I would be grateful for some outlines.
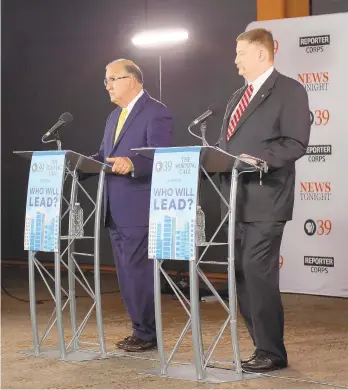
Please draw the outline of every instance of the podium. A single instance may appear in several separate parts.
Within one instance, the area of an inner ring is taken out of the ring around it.
[[[100,287],[100,257],[99,253],[101,209],[105,174],[111,173],[111,167],[75,152],[67,150],[65,151],[44,151],[40,152],[24,151],[16,151],[13,153],[31,161],[31,174],[35,171],[35,179],[37,183],[50,181],[48,175],[61,175],[56,184],[57,203],[59,209],[56,223],[50,234],[48,229],[41,233],[29,234],[26,245],[33,246],[28,252],[30,307],[30,311],[33,339],[33,350],[23,352],[32,355],[49,357],[69,361],[80,361],[106,358],[106,351],[103,327]],[[55,302],[55,306],[43,335],[39,337],[36,308],[35,277],[35,270],[40,274],[52,298]],[[73,225],[73,217],[72,212],[78,197],[79,189],[93,205],[93,210],[85,220],[84,225],[94,216],[94,234],[90,236],[81,236],[79,231],[72,233]],[[92,306],[79,325],[77,321],[76,298],[75,291],[77,281],[92,300]],[[57,234],[57,243],[47,251],[54,253],[54,276],[51,275],[39,260],[40,249],[35,251],[35,245],[48,245],[52,240],[52,234]],[[82,342],[80,337],[94,308],[96,312],[98,343]],[[79,181],[79,173],[99,175],[97,194],[94,200]],[[77,261],[77,257],[92,257],[94,265],[94,289],[90,284],[83,273]],[[57,327],[59,348],[44,349],[43,345],[56,323]],[[63,312],[69,302],[70,308],[71,339],[67,342],[64,333]],[[89,240],[93,242],[94,253],[81,253],[75,251],[75,244],[77,240]],[[45,203],[47,199],[43,197],[30,200],[34,205],[42,205],[43,210],[39,216],[41,222],[45,216],[44,208],[52,205],[52,201]],[[68,292],[63,288],[61,282],[61,267],[68,269]],[[66,198],[63,191],[71,178],[70,199]],[[69,227],[66,233],[62,232],[62,222],[68,218]],[[39,193],[52,192],[52,188],[48,190],[35,188],[31,193]],[[29,217],[26,221],[26,230],[30,223],[36,224],[38,220],[30,222]],[[32,157],[36,156],[39,162],[34,163]],[[54,289],[50,287],[49,282],[54,283]],[[68,261],[63,261],[66,254]],[[67,245],[63,251],[62,245]],[[63,304],[63,298],[67,298]]]
[[[195,245],[194,254],[189,260],[190,299],[188,300],[163,268],[163,263],[168,257],[164,258],[153,256],[155,263],[154,271],[155,307],[157,340],[160,364],[158,369],[144,371],[140,373],[165,377],[214,383],[238,381],[260,377],[259,374],[245,373],[242,369],[239,349],[237,327],[237,312],[234,250],[236,198],[239,174],[251,172],[261,172],[268,169],[264,164],[254,166],[218,148],[209,146],[202,147],[172,148],[139,148],[133,150],[146,157],[154,159],[157,153],[166,152],[165,157],[154,162],[152,189],[151,198],[156,191],[154,180],[157,170],[165,169],[165,164],[172,169],[175,165],[171,160],[171,153],[190,151],[199,153],[198,168],[206,177],[228,209],[227,213],[209,241],[203,244],[203,252],[199,256],[199,247]],[[168,357],[166,358],[163,335],[161,300],[161,274],[165,278],[189,317],[187,322]],[[211,345],[204,351],[202,340],[202,334],[200,316],[199,287],[198,281],[200,277],[201,279],[225,310],[227,317],[224,323],[217,333]],[[202,259],[209,247],[215,245],[228,245],[228,256],[227,261],[204,261],[204,264],[228,265],[228,305],[222,298],[201,269]],[[223,333],[229,325],[231,335],[233,355],[233,361],[227,369],[211,367],[211,358]],[[170,365],[177,351],[189,329],[191,329],[194,363]],[[231,173],[231,189],[229,199],[225,199],[211,178],[210,174],[226,172]],[[228,243],[215,242],[215,237],[224,224],[228,219]],[[199,186],[200,174],[196,175],[197,182],[192,186],[198,190]],[[151,214],[150,210],[150,238],[151,236]],[[165,173],[170,177],[170,172]]]

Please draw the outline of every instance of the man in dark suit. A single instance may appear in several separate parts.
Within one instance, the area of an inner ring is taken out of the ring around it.
[[[284,316],[279,287],[279,268],[280,248],[283,232],[286,222],[292,219],[294,200],[295,176],[295,161],[305,154],[310,134],[310,116],[307,93],[302,85],[293,79],[283,75],[273,68],[274,54],[274,41],[271,33],[264,29],[255,29],[242,33],[237,39],[237,53],[235,61],[240,74],[246,81],[246,85],[234,93],[227,106],[220,139],[220,148],[234,155],[242,155],[247,162],[257,164],[255,157],[268,163],[269,171],[262,176],[261,181],[259,173],[245,173],[241,175],[238,184],[236,218],[236,247],[235,258],[237,293],[240,310],[256,348],[254,354],[248,359],[242,361],[242,366],[246,371],[261,372],[287,367],[287,354],[284,344]],[[228,200],[231,180],[231,174],[221,174],[222,193]]]
[[[107,65],[104,82],[112,103],[119,105],[108,117],[102,142],[98,153],[92,157],[99,161],[112,164],[114,174],[106,176],[104,191],[105,209],[105,224],[109,229],[121,295],[133,324],[133,334],[115,344],[119,348],[131,352],[140,352],[156,347],[156,337],[154,305],[153,260],[148,259],[148,231],[152,166],[152,161],[133,152],[131,148],[150,147],[171,147],[173,120],[166,107],[161,103],[151,97],[143,88],[143,76],[139,67],[129,60],[117,60]]]

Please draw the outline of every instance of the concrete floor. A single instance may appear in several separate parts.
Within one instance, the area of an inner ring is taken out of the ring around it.
[[[73,363],[40,357],[28,356],[18,352],[32,348],[32,337],[28,303],[13,299],[2,291],[2,388],[20,389],[39,388],[43,389],[84,388],[264,388],[330,388],[339,387],[348,388],[348,299],[344,299],[287,294],[283,295],[286,321],[286,342],[289,358],[289,368],[271,373],[272,377],[267,377],[230,383],[216,384],[176,380],[145,375],[140,375],[139,371],[158,367],[157,351],[148,352],[140,355],[141,359],[130,357],[113,357],[108,359]],[[116,352],[114,343],[131,333],[130,324],[118,293],[103,294],[103,310],[105,335],[108,352]],[[172,348],[187,320],[186,314],[177,300],[173,300],[171,296],[165,294],[163,301],[164,336],[167,350]],[[203,327],[203,340],[206,348],[227,316],[218,303],[202,303],[201,312]],[[15,271],[11,268],[3,270],[2,278],[4,287],[14,296],[27,300],[28,296],[27,270]],[[212,358],[217,361],[232,361],[232,352],[230,339],[226,331]],[[49,301],[38,305],[38,317],[39,329],[42,335],[53,309],[53,302]],[[174,359],[177,362],[188,362],[194,360],[189,332]],[[242,356],[247,356],[254,350],[242,321],[239,321],[239,337]],[[96,342],[96,322],[93,314],[81,338],[82,341]],[[116,276],[106,273],[102,278],[102,290],[106,292],[116,290]],[[77,299],[80,320],[90,307],[91,299],[82,297]],[[44,348],[51,349],[57,347],[57,334],[55,328],[45,342]],[[37,299],[50,299],[49,295],[43,284],[39,283],[37,294]],[[68,311],[64,317],[67,340],[70,334]],[[84,290],[78,290],[77,295],[85,295]],[[315,382],[300,382],[290,378]]]

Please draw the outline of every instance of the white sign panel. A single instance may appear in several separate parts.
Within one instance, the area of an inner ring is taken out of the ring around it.
[[[312,124],[310,141],[307,154],[297,162],[297,177],[295,191],[295,207],[293,221],[287,224],[281,250],[281,291],[348,297],[348,225],[347,221],[348,211],[348,175],[346,171],[348,142],[348,129],[345,118],[348,107],[348,91],[347,72],[348,56],[346,48],[346,38],[348,34],[348,13],[336,14],[257,22],[251,23],[246,30],[263,27],[271,31],[276,41],[275,68],[280,72],[299,81],[307,90],[309,97]]]

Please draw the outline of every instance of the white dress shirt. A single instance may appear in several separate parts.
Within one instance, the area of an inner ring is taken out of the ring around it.
[[[144,90],[142,89],[137,96],[135,96],[133,100],[125,107],[127,109],[127,113],[125,118],[125,122],[126,120],[129,115],[131,111],[134,107],[136,103],[139,99],[144,93]],[[132,159],[127,158],[130,163],[131,163],[132,167],[131,172],[131,176],[134,177],[134,166],[132,161],[130,160]]]
[[[249,103],[260,89],[264,83],[272,73],[274,69],[274,68],[272,65],[269,69],[262,74],[255,80],[252,82],[248,82],[248,85],[252,84],[253,88],[253,92],[249,100]],[[239,101],[232,113],[230,119],[230,123],[239,105]]]
[[[139,99],[144,93],[144,92],[143,88],[136,97],[135,95],[135,98],[125,107],[127,110],[127,114],[125,120],[126,120],[129,115],[131,111],[134,107],[136,103]]]

